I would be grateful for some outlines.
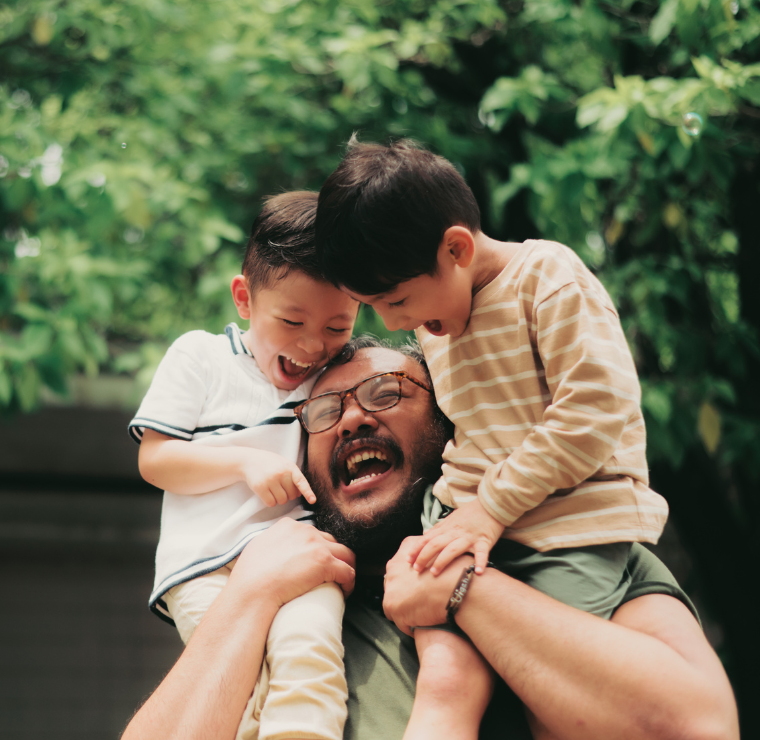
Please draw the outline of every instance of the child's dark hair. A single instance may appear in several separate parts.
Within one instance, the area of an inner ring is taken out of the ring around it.
[[[463,225],[474,233],[480,231],[480,212],[473,193],[455,167],[445,159],[421,148],[409,139],[398,140],[387,146],[359,143],[354,134],[349,143],[346,156],[321,188],[316,221],[317,247],[325,279],[360,294],[373,295],[390,290],[403,281],[424,274],[436,274],[437,254],[444,232],[453,225]]]
[[[315,249],[314,228],[318,198],[318,194],[310,191],[292,191],[266,198],[262,209],[253,224],[246,248],[242,271],[247,280],[251,292],[270,287],[278,280],[294,270],[299,270],[314,279],[325,281]]]

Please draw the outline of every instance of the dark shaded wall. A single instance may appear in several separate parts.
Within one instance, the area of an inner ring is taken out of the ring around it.
[[[173,664],[183,648],[175,630],[151,614],[146,607],[153,580],[153,560],[158,534],[161,494],[138,480],[136,464],[137,446],[126,437],[127,415],[115,412],[86,409],[50,409],[34,414],[0,422],[0,582],[2,589],[0,616],[0,736],[5,740],[47,740],[51,738],[86,740],[111,740],[119,736],[130,716]]]

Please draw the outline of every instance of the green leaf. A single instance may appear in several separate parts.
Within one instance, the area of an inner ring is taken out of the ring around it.
[[[648,385],[644,389],[642,400],[642,406],[647,411],[660,423],[665,424],[671,419],[673,408],[669,391],[663,387]]]
[[[656,47],[669,35],[675,24],[679,10],[680,0],[665,0],[661,5],[655,17],[653,18],[649,28],[649,37]]]
[[[0,367],[0,405],[7,406],[12,398],[13,389],[12,385],[11,378],[5,368]]]
[[[700,408],[698,419],[698,429],[699,435],[706,449],[710,455],[714,455],[718,447],[721,437],[721,415],[715,406],[705,401]]]
[[[13,385],[22,411],[28,412],[34,409],[38,405],[39,394],[41,386],[39,373],[34,365],[30,364],[23,368],[19,368],[13,375]]]

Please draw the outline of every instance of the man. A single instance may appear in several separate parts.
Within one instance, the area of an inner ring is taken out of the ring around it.
[[[731,689],[721,666],[669,574],[640,551],[630,566],[634,574],[631,596],[607,622],[566,606],[493,569],[473,579],[455,620],[502,679],[481,730],[481,737],[531,737],[507,684],[527,707],[533,737],[542,739],[687,738],[732,740],[738,737],[738,723]],[[385,622],[375,603],[382,559],[397,548],[401,537],[420,531],[412,513],[419,512],[422,488],[437,475],[442,433],[424,369],[415,357],[379,347],[363,347],[347,362],[330,367],[316,384],[311,398],[334,392],[340,400],[334,426],[309,435],[309,480],[320,502],[318,522],[357,548],[358,589],[347,605],[344,637],[350,698],[346,738],[401,738],[411,706],[416,669],[411,627],[444,623],[449,599],[471,557],[463,555],[436,578],[413,571],[406,560],[409,540],[387,564],[384,609],[406,635]],[[174,668],[134,718],[124,734],[125,740],[161,738],[232,738],[256,677],[250,667],[261,663],[268,626],[280,605],[322,582],[333,579],[350,592],[354,578],[352,553],[332,536],[296,522],[282,522],[251,542],[242,554],[224,591],[212,606]],[[374,375],[405,372],[395,404],[378,412],[365,410],[374,403],[362,393],[357,404],[357,386]]]

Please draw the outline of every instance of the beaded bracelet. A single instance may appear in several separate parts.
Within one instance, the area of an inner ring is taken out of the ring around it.
[[[455,616],[467,592],[475,571],[475,565],[473,564],[463,570],[459,581],[452,594],[446,607],[447,617],[447,621],[451,626],[459,628],[455,620]]]

